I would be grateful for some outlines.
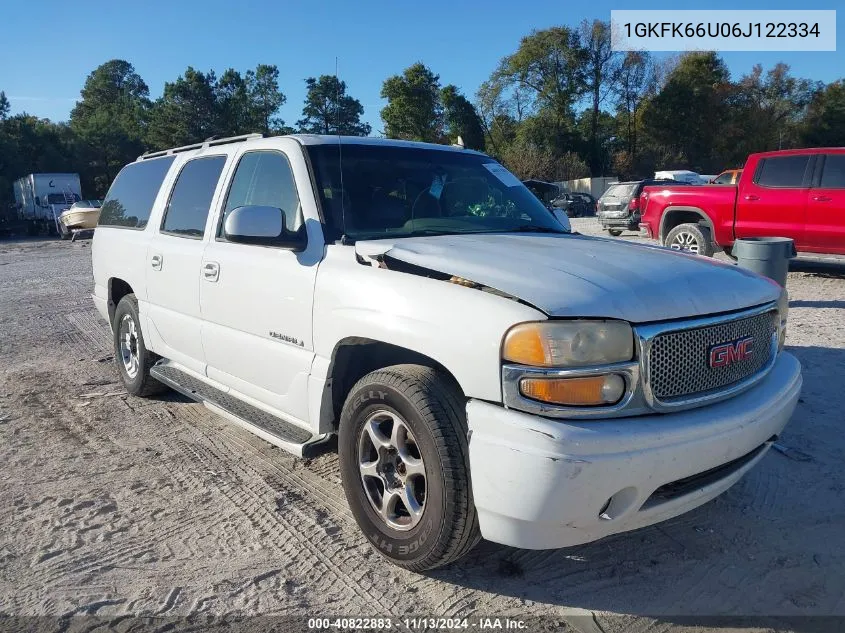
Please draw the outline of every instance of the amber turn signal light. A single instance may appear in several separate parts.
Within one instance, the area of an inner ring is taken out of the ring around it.
[[[525,397],[547,403],[571,406],[605,406],[614,404],[620,401],[624,395],[625,385],[624,379],[616,374],[569,378],[522,378],[519,383],[520,391]]]

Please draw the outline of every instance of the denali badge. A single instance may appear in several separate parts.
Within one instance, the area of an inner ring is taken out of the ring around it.
[[[273,331],[270,331],[269,334],[272,338],[288,343],[301,347],[304,347],[304,342],[294,337],[284,334]]]
[[[729,342],[718,344],[710,347],[709,352],[709,366],[713,368],[726,367],[736,362],[746,360],[751,358],[753,350],[753,336],[748,336]]]

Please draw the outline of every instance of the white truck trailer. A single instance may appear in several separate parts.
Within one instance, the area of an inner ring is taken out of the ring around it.
[[[56,219],[63,211],[81,199],[81,187],[79,175],[75,173],[42,173],[26,175],[13,183],[18,226],[33,235],[44,232],[52,233],[58,230]]]

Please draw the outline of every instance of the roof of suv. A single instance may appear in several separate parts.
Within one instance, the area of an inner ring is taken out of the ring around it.
[[[427,149],[467,153],[483,156],[488,156],[484,153],[454,145],[449,145],[393,139],[353,136],[302,134],[294,134],[290,135],[280,135],[275,138],[291,138],[303,145],[327,145],[331,144],[364,145]],[[145,153],[139,159],[149,159],[169,154],[202,149],[213,146],[254,141],[273,137],[257,133],[225,138],[217,138],[213,137],[194,144]]]

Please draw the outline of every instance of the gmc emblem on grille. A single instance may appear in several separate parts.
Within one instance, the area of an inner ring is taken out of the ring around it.
[[[747,360],[752,357],[753,349],[753,336],[748,336],[732,341],[711,346],[709,350],[709,367],[714,368],[726,367],[736,362]]]

